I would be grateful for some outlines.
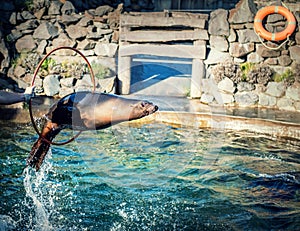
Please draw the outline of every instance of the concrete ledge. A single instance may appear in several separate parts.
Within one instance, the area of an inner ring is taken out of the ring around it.
[[[216,129],[222,131],[222,130],[245,131],[253,132],[258,134],[262,134],[277,138],[287,138],[300,140],[300,124],[298,123],[278,121],[258,118],[250,118],[239,116],[234,116],[208,113],[186,112],[160,111],[152,115],[139,120],[130,122],[132,124],[154,123],[155,122],[168,124],[172,126],[179,127],[188,127],[196,129],[204,128],[205,129]]]
[[[202,113],[176,112],[164,111],[160,111],[152,116],[144,118],[145,120],[159,122],[169,124],[175,126],[185,126],[195,128],[205,128],[227,130],[244,131],[248,131],[268,135],[274,137],[279,137],[296,139],[300,139],[300,124],[296,123],[288,122],[277,121],[255,118],[250,118],[238,116],[232,116],[216,114]]]

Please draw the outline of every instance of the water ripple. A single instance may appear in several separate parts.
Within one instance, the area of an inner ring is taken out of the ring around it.
[[[149,124],[138,127],[122,125],[99,132],[85,132],[76,141],[65,146],[53,146],[39,174],[30,168],[25,168],[25,160],[37,135],[26,127],[4,127],[0,132],[0,230],[20,230],[259,230],[297,230],[300,224],[299,191],[300,171],[299,164],[300,142],[283,139],[276,139],[252,133],[182,128],[175,128],[161,124]]]

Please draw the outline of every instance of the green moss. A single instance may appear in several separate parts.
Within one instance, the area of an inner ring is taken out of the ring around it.
[[[184,93],[185,91],[185,96],[188,97],[192,96],[191,95],[190,89],[185,89]]]
[[[41,65],[41,70],[43,70],[49,72],[52,67],[56,65],[56,63],[54,59],[50,58],[46,58],[42,64]]]
[[[273,80],[276,82],[288,81],[289,82],[294,80],[294,77],[295,75],[291,69],[286,69],[286,71],[280,75],[281,74],[276,73],[275,75],[274,73]]]
[[[34,9],[34,4],[33,0],[25,0],[25,6],[28,11],[33,11]]]
[[[109,77],[111,76],[111,72],[110,68],[107,67],[101,64],[94,62],[92,62],[91,65],[91,67],[94,73],[95,77],[96,78],[101,79],[105,79],[103,78]]]
[[[22,53],[18,54],[11,62],[11,64],[14,68],[19,65],[23,66],[22,65],[23,63],[26,58],[27,58],[28,54],[29,53]]]
[[[17,58],[13,59],[11,62],[12,67],[14,68],[18,65],[19,61],[19,60],[18,56]]]
[[[242,64],[240,64],[240,68],[242,72],[242,81],[246,81],[247,77],[249,72],[255,68],[255,64],[250,62],[246,62]]]
[[[20,11],[24,10],[33,11],[34,9],[34,0],[13,0],[14,4],[16,8],[16,11]]]

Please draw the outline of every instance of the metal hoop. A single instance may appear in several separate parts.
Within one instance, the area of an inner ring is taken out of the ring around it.
[[[85,56],[78,50],[74,48],[70,47],[63,46],[55,48],[48,53],[39,63],[35,71],[32,79],[31,86],[34,86],[34,83],[38,72],[41,66],[45,60],[47,58],[53,53],[58,50],[65,49],[73,50],[74,51],[80,55],[84,59],[88,66],[90,72],[93,85],[92,93],[93,92],[94,92],[96,87],[95,83],[95,79],[93,71],[91,66],[89,62]],[[41,138],[45,141],[51,145],[62,145],[67,144],[71,142],[77,138],[81,133],[83,131],[80,131],[70,139],[66,141],[58,143],[59,142],[53,142],[44,137],[38,129],[33,117],[32,108],[32,100],[30,97],[29,104],[29,112],[31,120],[31,121],[36,132],[39,136]]]

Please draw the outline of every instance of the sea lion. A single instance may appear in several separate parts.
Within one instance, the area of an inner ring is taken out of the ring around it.
[[[49,149],[50,145],[49,141],[52,141],[61,130],[65,128],[82,131],[89,130],[100,130],[121,122],[133,120],[141,118],[151,114],[158,110],[158,106],[144,100],[129,99],[110,94],[86,92],[77,92],[65,96],[52,106],[49,111],[45,116],[47,120],[42,130],[41,135],[34,144],[27,160],[27,165],[35,167],[37,172],[38,171]]]

